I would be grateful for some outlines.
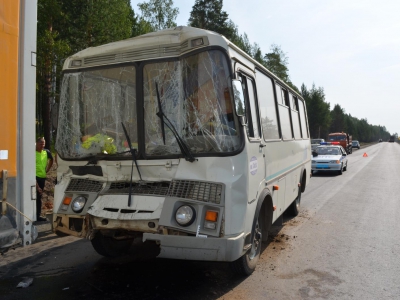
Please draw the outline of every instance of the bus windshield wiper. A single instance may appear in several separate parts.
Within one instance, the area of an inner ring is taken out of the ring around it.
[[[155,114],[160,118],[161,122],[161,127],[163,142],[165,146],[165,134],[164,121],[163,116],[164,118],[164,113],[163,113],[160,99],[158,87],[158,83],[157,82],[155,83],[156,87],[156,92],[158,104],[158,107],[159,111]]]
[[[156,87],[156,92],[158,104],[159,111],[155,114],[160,118],[161,122],[161,126],[162,134],[164,144],[165,146],[165,135],[164,124],[169,128],[175,137],[182,154],[184,155],[186,161],[192,162],[196,160],[190,150],[186,143],[180,136],[170,120],[167,117],[164,113],[162,109],[159,92],[158,88],[158,84],[157,82],[155,83]]]
[[[137,163],[136,154],[136,149],[132,148],[130,138],[124,125],[123,122],[121,122],[126,139],[129,146],[130,152],[132,156],[133,160],[132,159],[131,175],[129,192],[128,201],[128,206],[132,205],[131,204],[132,192],[132,185],[133,167],[134,162],[135,164],[139,175],[140,181],[141,183],[142,181],[142,179],[140,171]]]

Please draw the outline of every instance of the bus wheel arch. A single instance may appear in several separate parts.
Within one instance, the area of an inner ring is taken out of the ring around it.
[[[248,276],[252,274],[255,269],[261,254],[262,242],[267,241],[269,229],[272,224],[273,209],[272,208],[272,198],[268,190],[264,190],[261,194],[257,203],[257,206],[255,211],[253,223],[249,241],[249,248],[246,253],[236,260],[231,263],[231,266],[234,272],[241,275]]]

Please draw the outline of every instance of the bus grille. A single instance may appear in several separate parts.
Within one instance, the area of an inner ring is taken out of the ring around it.
[[[169,182],[147,182],[143,184],[136,182],[132,182],[132,194],[150,195],[154,195],[167,196],[169,187]],[[130,182],[112,182],[110,186],[105,193],[110,194],[124,194],[129,193],[130,186]]]
[[[71,179],[71,180],[66,190],[66,192],[96,192],[96,193],[100,192],[103,186],[102,182],[86,179]]]
[[[174,180],[170,182],[146,182],[142,183],[136,182],[132,182],[132,195],[147,195],[164,196],[182,198],[218,204],[221,203],[223,187],[221,183],[214,183],[197,181],[183,180]],[[101,194],[129,194],[130,182],[112,182]]]
[[[172,180],[169,191],[168,196],[195,200],[220,204],[222,195],[222,184],[205,182],[196,181],[180,180]]]

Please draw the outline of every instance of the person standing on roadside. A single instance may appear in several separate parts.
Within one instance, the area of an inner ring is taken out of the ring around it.
[[[47,149],[45,149],[45,141],[44,137],[39,137],[36,142],[36,189],[37,193],[36,202],[36,211],[37,221],[47,221],[47,219],[40,216],[41,214],[42,200],[41,200],[43,192],[45,185],[46,176],[53,164],[53,158],[51,152]]]

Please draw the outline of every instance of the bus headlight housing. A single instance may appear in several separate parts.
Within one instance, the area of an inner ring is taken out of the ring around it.
[[[83,196],[77,196],[72,202],[71,207],[74,212],[78,213],[82,211],[87,201],[87,198]]]
[[[190,226],[195,220],[196,216],[196,213],[193,207],[186,205],[182,205],[184,206],[181,206],[176,210],[175,217],[176,222],[180,225],[186,227],[186,226]]]

